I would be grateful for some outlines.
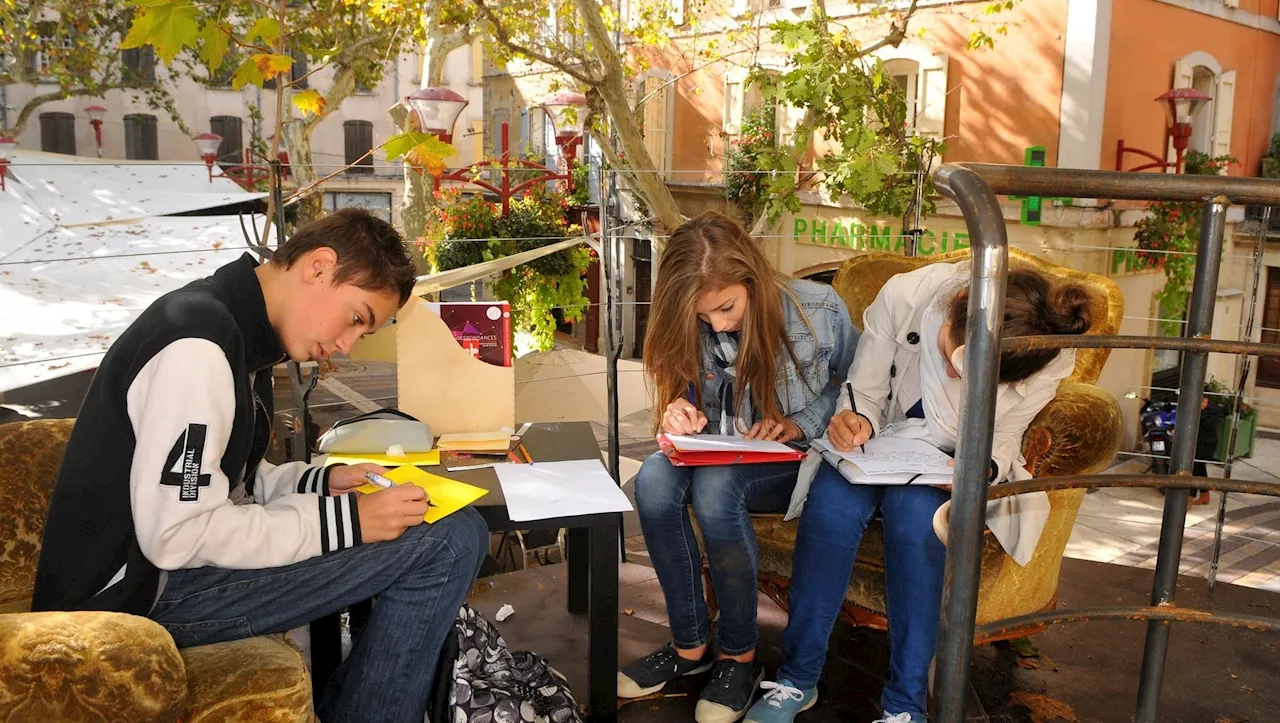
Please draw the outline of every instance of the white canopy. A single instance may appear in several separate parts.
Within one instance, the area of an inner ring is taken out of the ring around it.
[[[8,170],[5,192],[0,193],[0,392],[96,367],[109,345],[156,297],[207,275],[247,250],[239,216],[167,216],[171,214],[204,210],[260,198],[266,194],[246,192],[230,179],[215,177],[211,184],[205,165],[129,161],[114,163],[79,157],[19,150]],[[261,227],[262,216],[244,219]]]

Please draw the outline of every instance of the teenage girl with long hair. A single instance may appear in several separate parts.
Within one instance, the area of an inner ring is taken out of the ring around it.
[[[773,269],[758,242],[727,216],[708,212],[676,228],[661,256],[642,357],[655,391],[655,430],[670,434],[720,434],[800,444],[822,436],[837,404],[837,382],[845,378],[858,339],[843,302],[829,285],[787,278]],[[645,460],[636,480],[635,498],[647,549],[664,593],[673,639],[672,643],[625,666],[618,674],[618,695],[627,699],[652,694],[677,677],[713,670],[696,706],[698,723],[728,723],[742,717],[764,672],[756,658],[757,545],[748,513],[784,511],[795,485],[799,462],[675,468],[660,451]],[[721,612],[713,650],[701,577],[700,555],[687,510],[690,504],[701,528]]]
[[[816,703],[818,682],[834,623],[845,597],[863,532],[877,513],[882,513],[890,653],[889,676],[881,697],[883,716],[877,723],[926,723],[929,670],[936,646],[946,550],[931,526],[936,511],[950,496],[950,486],[877,486],[853,483],[814,450],[800,476],[787,518],[801,513],[795,547],[788,623],[782,642],[783,658],[777,681],[762,684],[767,694],[746,714],[747,723],[786,723]],[[921,439],[950,454],[961,444],[957,431],[964,392],[963,349],[967,320],[969,263],[955,264],[933,264],[889,279],[864,315],[864,330],[849,378],[858,413],[853,412],[846,396],[828,428],[828,442],[839,451],[851,451],[874,435]],[[1022,437],[1033,419],[1055,395],[1059,383],[1073,372],[1075,356],[1073,350],[1027,350],[1000,354],[990,481],[1029,479],[1021,451]],[[1090,327],[1090,296],[1080,284],[1054,284],[1036,270],[1017,269],[1008,275],[1002,335],[1082,334]],[[1044,492],[1001,499],[987,505],[987,525],[1010,556],[1023,566],[1031,560],[1050,508]]]

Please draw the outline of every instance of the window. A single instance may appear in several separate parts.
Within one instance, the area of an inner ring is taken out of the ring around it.
[[[917,61],[904,58],[890,59],[884,63],[884,70],[903,91],[906,110],[906,123],[909,128],[915,128],[918,112],[917,101],[920,66]]]
[[[48,21],[37,22],[37,30],[39,34],[38,49],[28,55],[29,71],[40,78],[48,78],[51,65],[55,62],[55,55],[62,54],[72,49],[74,44],[70,37],[59,37],[59,32],[56,23]]]
[[[1261,342],[1265,344],[1280,344],[1280,267],[1269,267],[1267,275],[1262,320]],[[1258,386],[1273,388],[1280,388],[1280,359],[1259,357],[1256,381]]]
[[[155,116],[142,114],[130,114],[124,116],[126,158],[130,160],[158,160],[157,125],[157,120]]]
[[[326,212],[333,212],[340,209],[349,208],[356,208],[363,209],[388,222],[392,222],[392,197],[390,193],[367,192],[326,192],[324,198],[324,208]]]
[[[210,119],[211,132],[223,137],[217,152],[219,165],[225,170],[232,166],[243,164],[242,119],[235,116],[215,116]]]
[[[46,152],[76,155],[75,118],[73,114],[64,112],[47,112],[40,115],[41,135],[41,150]]]
[[[138,48],[133,48],[121,51],[122,73],[126,81],[141,83],[154,83],[156,62],[154,48],[149,45]]]
[[[1189,148],[1214,156],[1231,155],[1232,130],[1236,76],[1236,70],[1224,71],[1220,63],[1211,54],[1197,50],[1178,60],[1174,65],[1173,88],[1194,88],[1210,96],[1212,100],[1205,102],[1191,119],[1192,131]],[[1167,149],[1167,160],[1171,163],[1177,159],[1170,138]],[[1189,108],[1180,104],[1179,111],[1180,115],[1188,113]]]
[[[665,179],[670,172],[672,141],[670,131],[674,107],[674,83],[670,82],[670,74],[662,70],[654,70],[645,75],[637,85],[639,106],[642,111],[642,130],[646,148],[660,176]]]
[[[372,154],[368,152],[373,148],[372,134],[373,130],[373,123],[368,121],[354,120],[344,122],[344,134],[345,164],[350,167],[345,172],[350,175],[372,175],[374,171]]]

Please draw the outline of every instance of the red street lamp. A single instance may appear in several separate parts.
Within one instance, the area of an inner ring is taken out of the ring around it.
[[[416,114],[422,131],[432,134],[445,143],[451,143],[454,125],[463,110],[470,102],[451,89],[440,87],[430,87],[417,90],[407,96],[404,101]]]
[[[1172,89],[1154,99],[1163,103],[1168,123],[1168,130],[1175,153],[1175,161],[1171,163],[1161,156],[1126,145],[1122,139],[1118,143],[1116,166],[1117,170],[1124,170],[1122,166],[1125,153],[1133,153],[1150,159],[1154,162],[1128,169],[1135,172],[1153,168],[1167,169],[1172,167],[1175,173],[1181,173],[1183,169],[1183,162],[1192,132],[1192,121],[1204,104],[1213,98],[1196,88],[1185,87]]]
[[[544,102],[542,107],[550,119],[555,130],[555,138],[571,170],[576,159],[577,147],[582,142],[587,106],[587,98],[581,93],[570,91],[561,91]]]
[[[6,190],[5,185],[5,181],[9,164],[13,160],[17,146],[17,141],[6,135],[0,135],[0,191]]]
[[[202,133],[192,138],[199,151],[202,158],[206,164],[209,172],[209,179],[212,184],[213,177],[213,166],[217,159],[217,152],[223,138],[215,133]]]
[[[90,123],[94,130],[97,149],[97,155],[100,159],[103,155],[102,140],[102,132],[103,118],[108,109],[99,105],[92,105],[83,109],[90,115]]]

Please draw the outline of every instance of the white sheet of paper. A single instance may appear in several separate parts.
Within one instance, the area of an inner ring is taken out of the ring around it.
[[[633,509],[622,490],[617,486],[599,459],[556,462],[536,462],[532,464],[507,464],[494,467],[506,500],[509,518],[516,522],[612,512],[627,512]]]
[[[780,442],[760,440],[750,440],[740,437],[725,435],[674,435],[668,434],[667,437],[678,451],[720,451],[778,453],[794,453],[795,450]]]

